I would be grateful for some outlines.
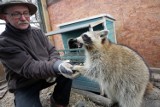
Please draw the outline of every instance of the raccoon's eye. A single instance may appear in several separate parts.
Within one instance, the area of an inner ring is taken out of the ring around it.
[[[85,33],[83,36],[83,37],[87,38],[88,37]]]
[[[82,36],[83,40],[87,40],[89,37],[85,34]]]
[[[82,37],[83,41],[88,44],[88,43],[92,43],[92,41],[90,37],[87,36],[89,35],[84,34]]]

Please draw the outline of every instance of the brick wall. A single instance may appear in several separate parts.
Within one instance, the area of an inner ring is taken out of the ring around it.
[[[55,30],[57,29],[57,25],[63,23],[70,21],[77,20],[83,18],[94,16],[100,14],[109,14],[113,16],[116,20],[116,28],[117,40],[119,44],[124,44],[132,48],[138,52],[145,60],[149,66],[154,67],[160,67],[160,0],[107,0],[48,0],[48,8],[52,29]],[[54,38],[55,46],[59,49],[63,48],[62,41],[60,35],[55,35]]]

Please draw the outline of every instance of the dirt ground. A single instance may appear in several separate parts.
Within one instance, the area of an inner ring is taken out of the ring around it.
[[[99,105],[97,105],[91,101],[87,98],[86,98],[82,95],[75,93],[72,89],[71,93],[69,106],[67,107],[103,107]],[[50,99],[49,101],[51,93],[54,88],[54,86],[52,86],[43,90],[42,91],[40,95],[41,100],[43,107],[50,107]],[[3,99],[0,99],[0,107],[15,107],[14,104],[14,100],[13,102],[14,97],[13,94],[9,93],[8,91],[5,96],[4,95]],[[82,105],[76,106],[77,103],[80,103],[83,102]],[[86,105],[83,105],[84,104]]]

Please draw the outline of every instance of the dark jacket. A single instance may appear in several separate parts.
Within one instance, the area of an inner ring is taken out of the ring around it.
[[[49,41],[47,37],[45,37],[43,33],[40,29],[29,27],[28,29],[24,30],[19,30],[15,28],[9,24],[6,24],[6,28],[4,32],[1,34],[0,39],[0,57],[1,61],[5,67],[6,74],[6,78],[8,82],[8,87],[11,92],[19,88],[31,85],[36,82],[40,80],[45,79],[51,76],[55,76],[55,74],[53,70],[53,63],[59,59],[59,55]]]

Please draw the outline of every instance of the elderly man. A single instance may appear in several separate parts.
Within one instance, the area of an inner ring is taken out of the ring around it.
[[[30,16],[36,13],[37,8],[34,4],[30,3],[20,0],[11,0],[0,5],[0,19],[5,20],[6,22],[6,27],[5,31],[1,34],[0,39],[0,58],[5,68],[6,74],[6,78],[8,82],[9,91],[15,94],[15,103],[16,107],[42,107],[39,96],[39,92],[43,89],[52,85],[56,83],[53,93],[51,97],[51,102],[53,107],[64,107],[68,105],[69,101],[72,80],[64,77],[62,74],[68,75],[72,75],[71,64],[64,62],[59,59],[59,54],[56,53],[55,47],[53,47],[40,29],[34,28],[30,26]],[[48,77],[56,77],[56,80],[52,83],[45,82]]]

